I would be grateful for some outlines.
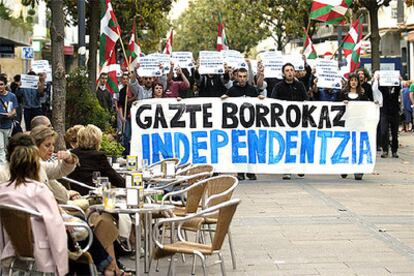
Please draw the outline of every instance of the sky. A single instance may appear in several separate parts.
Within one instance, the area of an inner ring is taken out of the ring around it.
[[[171,10],[169,16],[171,20],[176,20],[186,8],[189,4],[190,0],[179,0],[175,2],[174,2]]]

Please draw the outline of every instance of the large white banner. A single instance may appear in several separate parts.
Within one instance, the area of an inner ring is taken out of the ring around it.
[[[339,174],[344,173],[369,173],[373,171],[376,159],[376,131],[379,115],[379,107],[371,102],[351,102],[347,104],[326,102],[289,102],[270,99],[247,98],[243,97],[223,100],[219,98],[194,98],[178,101],[174,99],[152,99],[136,102],[132,108],[132,128],[131,155],[137,155],[139,160],[147,159],[151,164],[165,158],[178,157],[182,163],[189,162],[196,164],[212,164],[217,172],[230,172],[273,173]]]

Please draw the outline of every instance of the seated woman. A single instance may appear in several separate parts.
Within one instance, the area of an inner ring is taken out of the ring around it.
[[[113,247],[113,243],[118,236],[118,231],[111,216],[107,214],[102,215],[97,217],[94,222],[94,239],[91,247],[89,251],[92,255],[94,261],[99,271],[104,271],[104,275],[122,275],[123,271],[119,269],[117,265]],[[8,162],[15,149],[21,146],[35,146],[34,138],[27,134],[19,133],[11,138],[7,149],[8,153],[6,157]],[[55,180],[48,179],[44,167],[54,168],[50,165],[57,160],[49,162],[41,161],[41,166],[39,174],[42,178],[42,170],[46,180],[42,180],[45,184],[54,181],[58,182],[54,186],[58,185],[65,189],[60,183]],[[39,139],[38,142],[42,140],[40,133],[44,133],[48,138],[50,135],[54,136],[54,131],[49,128],[49,130],[44,129],[43,126],[34,128],[31,133],[34,137]],[[47,142],[43,141],[40,145],[39,155],[44,159],[50,158],[51,152],[47,153],[46,149],[50,147],[42,146],[43,143],[49,144]],[[8,165],[0,169],[2,173],[5,171],[9,172]],[[50,146],[54,148],[54,139]],[[40,131],[41,128],[44,131]],[[68,202],[62,202],[65,204]]]
[[[61,178],[67,175],[74,170],[78,160],[76,156],[65,151],[60,151],[55,154],[56,159],[51,162],[46,162],[53,153],[54,145],[50,152],[50,145],[57,135],[50,127],[40,126],[33,129],[31,133],[36,137],[38,144],[39,152],[41,159],[41,165],[39,173],[40,181],[41,182],[47,185],[54,195],[58,203],[66,203],[71,198],[78,196],[80,195],[77,193],[67,191],[65,187],[59,183],[53,182],[52,180]],[[15,139],[11,138],[9,142],[9,147],[12,149],[21,143],[24,145],[33,145],[33,139],[27,134],[21,138],[19,133],[19,139]],[[8,166],[8,162],[0,167],[0,181],[7,181],[10,177],[10,172]],[[6,159],[9,163],[10,159],[11,151],[8,148]]]
[[[84,128],[84,126],[82,125],[76,125],[72,127],[71,127],[68,129],[67,130],[64,137],[66,143],[66,147],[69,149],[74,149],[78,147],[77,141],[77,137],[79,130]]]
[[[78,147],[72,150],[72,153],[78,156],[80,165],[67,177],[84,183],[93,186],[92,177],[94,171],[100,171],[101,176],[108,177],[112,186],[121,187],[125,187],[125,181],[111,166],[108,161],[106,154],[99,150],[102,142],[102,131],[97,127],[93,125],[88,125],[78,131],[77,142]],[[80,194],[84,195],[88,193],[88,189],[79,187],[77,190]]]
[[[30,146],[22,146],[16,147],[10,158],[9,169],[10,167],[10,181],[0,184],[0,203],[15,205],[37,211],[43,215],[43,220],[32,219],[32,226],[34,241],[34,247],[33,247],[37,272],[54,273],[58,275],[65,275],[69,272],[68,265],[67,237],[65,227],[56,201],[52,193],[46,185],[40,181],[40,160],[38,154],[38,150],[36,146],[32,145]],[[15,255],[14,249],[7,235],[3,235],[3,231],[0,231],[0,240],[4,240],[4,248],[0,249],[2,261]]]
[[[54,151],[57,134],[52,128],[46,126],[40,125],[31,130],[30,134],[39,150],[39,154],[42,161],[42,166],[45,170],[41,172],[41,177],[45,182],[46,185],[50,188],[59,204],[67,204],[68,201],[78,199],[81,195],[77,192],[72,190],[68,190],[60,183],[56,180],[66,176],[74,170],[79,159],[74,155],[67,151],[58,151],[55,155]]]

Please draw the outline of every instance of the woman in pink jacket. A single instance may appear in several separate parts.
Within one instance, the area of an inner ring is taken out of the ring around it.
[[[67,237],[63,220],[61,216],[55,199],[49,188],[43,183],[39,182],[39,177],[40,161],[37,147],[33,146],[18,146],[11,155],[9,167],[11,176],[10,181],[0,184],[0,202],[3,204],[8,204],[30,209],[38,212],[42,214],[42,219],[32,218],[32,229],[34,240],[33,248],[36,266],[36,271],[47,273],[55,273],[60,276],[68,273],[68,260]],[[0,240],[5,242],[0,245],[0,258],[3,263],[15,255],[13,247],[5,231],[0,231]]]

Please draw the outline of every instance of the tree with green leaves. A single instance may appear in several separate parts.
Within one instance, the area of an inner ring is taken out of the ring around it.
[[[169,11],[170,11],[173,0],[112,0],[111,3],[119,24],[122,31],[122,38],[125,43],[128,41],[131,34],[133,20],[136,20],[136,37],[140,40],[142,52],[154,52],[159,50],[160,38],[166,34],[169,27],[167,17]],[[100,29],[100,0],[89,0],[87,3],[87,33],[90,37],[89,44],[89,50],[88,73],[92,91],[94,91],[96,86],[96,82],[97,63],[96,56],[98,48],[98,40]],[[64,0],[72,3],[67,5],[68,11],[73,19],[73,24],[77,25],[77,0]]]
[[[277,46],[277,50],[281,51],[290,41],[303,36],[303,29],[310,27],[310,35],[312,35],[315,30],[315,22],[309,22],[309,16],[310,8],[312,0],[253,0],[248,2],[248,7],[247,11],[253,16],[260,18],[261,27],[270,30],[271,36],[274,40]]]
[[[260,28],[260,18],[251,15],[243,9],[247,6],[247,0],[232,1],[218,0],[201,0],[190,2],[189,6],[183,14],[173,23],[174,29],[176,32],[174,42],[174,50],[178,51],[181,50],[191,51],[196,53],[202,50],[215,50],[218,31],[219,16],[220,12],[224,22],[227,39],[230,48],[242,52],[246,52],[255,46],[261,40],[269,36],[270,34],[269,30]]]

